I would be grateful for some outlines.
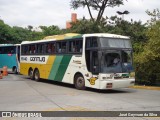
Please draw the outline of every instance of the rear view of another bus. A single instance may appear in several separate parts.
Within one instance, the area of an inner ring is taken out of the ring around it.
[[[6,66],[7,66],[9,72],[18,73],[19,71],[19,65],[20,49],[20,45],[18,44],[0,44],[0,69],[1,71],[3,67]]]

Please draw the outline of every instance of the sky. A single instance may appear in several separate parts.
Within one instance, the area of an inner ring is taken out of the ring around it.
[[[90,18],[88,12],[86,8],[80,8],[76,10],[72,9],[71,10],[70,3],[71,0],[0,0],[0,19],[1,19],[7,24],[11,26],[15,26],[26,27],[29,25],[36,27],[41,26],[41,25],[48,26],[55,25],[60,27],[61,28],[65,28],[66,26],[66,21],[69,21],[71,18],[71,13],[77,13],[78,20],[79,19],[83,18],[83,16],[88,19]],[[104,16],[108,16],[108,17],[112,16],[117,15],[116,11],[123,11],[127,10],[131,13],[129,14],[124,16],[124,19],[129,21],[132,19],[131,18],[136,21],[141,21],[144,23],[150,18],[146,13],[145,11],[148,10],[152,11],[153,9],[160,8],[160,4],[159,0],[126,0],[129,2],[124,2],[124,5],[122,5],[118,7],[110,8],[106,8],[105,13],[104,11]],[[96,11],[92,11],[94,17],[96,17],[97,13]]]

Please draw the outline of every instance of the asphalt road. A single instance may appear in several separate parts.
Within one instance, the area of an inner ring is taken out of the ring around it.
[[[73,85],[66,84],[49,81],[45,80],[38,82],[29,79],[26,76],[20,75],[9,74],[9,75],[0,80],[0,111],[160,111],[160,91],[152,90],[146,90],[127,88],[120,89],[107,91],[101,91],[93,89],[79,90],[75,89]]]

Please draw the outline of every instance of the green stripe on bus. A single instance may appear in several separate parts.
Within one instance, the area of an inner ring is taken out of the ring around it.
[[[55,80],[55,77],[57,73],[58,69],[63,58],[63,56],[56,56],[55,60],[52,66],[51,71],[49,77],[50,80]]]
[[[64,55],[62,60],[58,69],[58,71],[55,78],[56,81],[62,81],[66,71],[70,62],[72,55]]]

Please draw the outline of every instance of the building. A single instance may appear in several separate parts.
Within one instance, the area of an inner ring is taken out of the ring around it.
[[[66,29],[68,29],[72,27],[71,23],[73,22],[74,24],[77,20],[77,14],[76,13],[72,13],[71,16],[71,21],[67,21],[66,24]]]

